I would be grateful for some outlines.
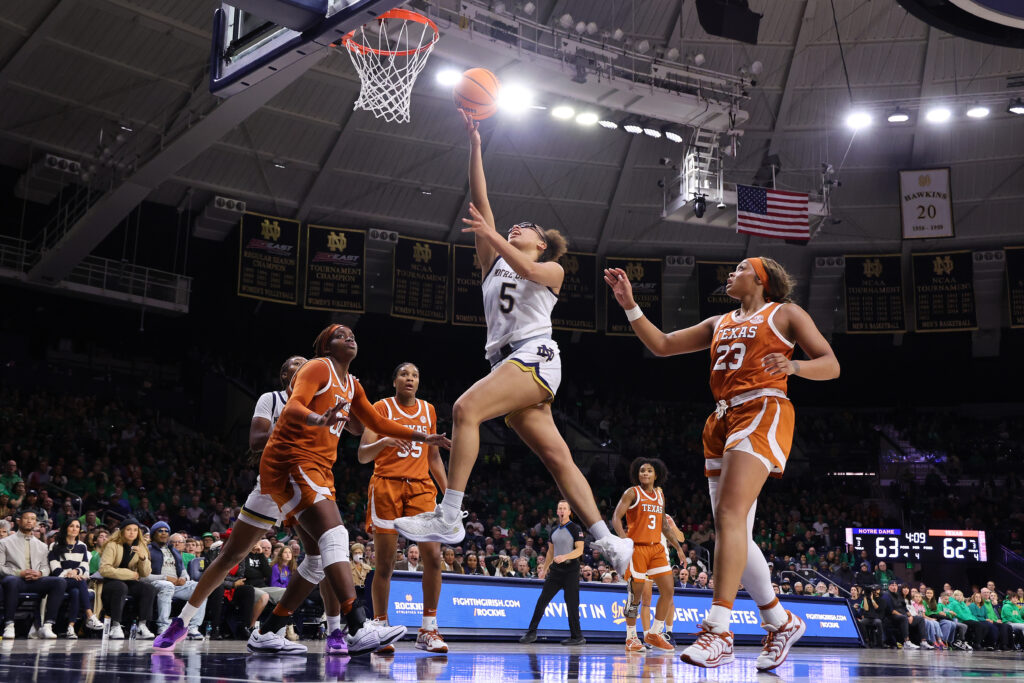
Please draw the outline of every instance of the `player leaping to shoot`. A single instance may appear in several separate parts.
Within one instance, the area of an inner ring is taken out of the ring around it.
[[[479,449],[481,423],[501,416],[551,472],[561,492],[595,537],[595,543],[621,574],[625,573],[633,542],[613,535],[600,515],[590,485],[576,464],[552,417],[551,406],[561,378],[561,362],[558,345],[552,338],[551,313],[565,274],[558,260],[566,251],[566,239],[556,230],[546,230],[532,222],[521,222],[510,227],[505,238],[497,232],[488,199],[477,124],[462,112],[471,145],[469,172],[472,203],[464,232],[473,234],[478,257],[483,269],[482,291],[487,331],[485,354],[492,371],[462,394],[453,407],[453,431],[447,490],[440,506],[434,511],[395,520],[395,529],[414,541],[460,542],[466,535],[462,520],[462,501]]]

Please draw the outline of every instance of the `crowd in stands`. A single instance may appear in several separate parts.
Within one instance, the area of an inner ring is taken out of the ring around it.
[[[204,435],[137,403],[1,389],[0,398],[0,569],[3,575],[5,638],[23,595],[49,596],[36,633],[45,638],[101,629],[103,616],[110,617],[112,637],[124,637],[128,619],[138,618],[138,636],[146,638],[167,625],[176,600],[185,599],[227,535],[257,475],[241,447]],[[901,647],[1007,648],[1019,644],[1024,625],[1020,608],[1024,590],[1000,592],[994,586],[933,589],[896,583],[889,567],[851,554],[842,537],[846,526],[899,526],[900,506],[887,505],[870,480],[828,477],[813,465],[768,485],[758,504],[755,539],[773,568],[778,592],[852,598],[860,625],[871,642]],[[712,589],[715,535],[700,458],[681,455],[700,452],[702,407],[617,399],[615,406],[585,387],[571,394],[569,419],[592,431],[603,448],[625,455],[587,473],[602,510],[611,511],[629,480],[625,470],[634,454],[670,454],[671,477],[663,484],[669,512],[684,535],[683,555],[670,551],[676,587]],[[497,577],[536,577],[557,519],[553,511],[560,496],[547,474],[511,451],[482,453],[468,498],[465,542],[443,550],[443,571]],[[948,468],[936,472],[937,483],[898,482],[899,494],[915,502],[921,516],[946,528],[986,528],[992,540],[1022,551],[1018,529],[1023,518],[1020,480],[1010,468],[976,471],[973,458],[959,457],[956,475],[974,482],[965,488]],[[239,638],[282,594],[304,553],[300,543],[280,528],[258,544],[191,621],[189,638],[231,633]],[[363,528],[370,468],[343,456],[335,472],[339,503],[352,540],[353,573],[360,586],[375,563],[372,539]],[[965,435],[967,421],[936,419],[927,428],[941,439],[959,438],[994,449],[990,464],[1020,452],[1011,428],[981,422],[979,441]],[[877,416],[839,412],[807,420],[808,443],[863,439]],[[623,583],[623,579],[588,544],[581,562],[581,582]],[[400,542],[396,569],[422,570],[418,547]],[[444,416],[451,390],[432,386],[424,390]],[[371,397],[389,395],[385,380],[362,379]],[[342,448],[351,455],[356,445],[349,439]]]

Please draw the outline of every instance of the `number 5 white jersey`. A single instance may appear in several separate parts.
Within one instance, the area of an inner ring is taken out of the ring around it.
[[[485,317],[487,326],[487,337],[485,355],[489,360],[505,346],[521,340],[539,337],[550,337],[552,333],[551,313],[558,299],[550,288],[520,277],[502,257],[498,257],[483,281],[482,290]]]

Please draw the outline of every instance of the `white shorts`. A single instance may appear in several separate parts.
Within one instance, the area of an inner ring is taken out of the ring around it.
[[[271,529],[279,524],[283,517],[277,504],[271,496],[260,492],[260,482],[258,477],[255,485],[243,505],[239,514],[239,519],[253,526],[266,530]]]
[[[525,343],[508,357],[492,366],[492,372],[504,364],[511,363],[525,372],[531,373],[535,381],[549,393],[549,401],[554,399],[561,380],[561,365],[559,348],[556,342],[549,338],[537,338]]]

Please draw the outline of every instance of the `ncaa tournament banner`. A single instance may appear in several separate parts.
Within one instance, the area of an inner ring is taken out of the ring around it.
[[[845,289],[846,333],[893,333],[906,331],[902,276],[902,256],[898,254],[880,254],[876,255],[845,255]]]
[[[449,269],[449,243],[432,240],[399,237],[394,253],[393,274],[392,316],[435,322],[447,322],[447,313]]]
[[[309,309],[362,313],[365,309],[365,251],[366,231],[313,225],[307,225],[306,272],[304,308]]]
[[[575,252],[567,252],[560,261],[566,274],[559,293],[558,302],[552,313],[552,323],[555,330],[596,332],[596,305],[597,263],[596,254]]]
[[[298,297],[298,268],[300,233],[300,222],[256,213],[245,213],[241,220],[239,236],[239,256],[237,294],[240,296],[281,303],[296,304]]]
[[[1004,249],[1006,265],[1006,274],[1011,327],[1017,328],[1024,327],[1024,247],[1008,247]]]
[[[527,629],[544,582],[538,579],[516,579],[446,574],[442,584],[437,616],[439,629],[446,634],[499,639],[520,637]],[[860,646],[861,640],[847,600],[831,598],[779,596],[783,606],[799,616],[807,623],[807,631],[800,643]],[[625,633],[626,588],[624,584],[581,583],[579,612],[584,636],[589,639],[621,640]],[[422,619],[422,576],[419,572],[396,571],[392,578],[387,614],[391,624],[418,628]],[[677,589],[674,598],[676,633],[696,633],[711,607],[711,590]],[[731,626],[738,644],[759,644],[764,635],[758,608],[745,592],[741,592],[735,602]],[[540,635],[568,633],[567,607],[560,591],[547,607],[539,626]],[[371,586],[372,572],[367,578],[367,586]]]
[[[725,288],[729,274],[736,268],[736,262],[704,262],[698,261],[696,265],[700,320],[705,320],[711,317],[731,312],[739,307],[739,302],[725,294]]]
[[[662,323],[662,309],[661,298],[662,286],[661,275],[662,259],[606,257],[605,268],[622,268],[631,282],[634,299],[651,322],[660,327]],[[609,287],[605,286],[605,299],[606,333],[610,335],[634,335],[632,328],[623,311],[617,302]]]
[[[475,246],[453,245],[452,266],[453,271],[452,282],[452,321],[454,325],[477,326],[486,326],[482,297],[482,269]]]
[[[954,231],[949,168],[904,170],[899,171],[901,216],[903,239],[922,239],[954,237]]]
[[[971,251],[912,254],[916,327],[918,332],[941,331],[964,331],[977,329],[977,323],[973,279],[973,256]]]

